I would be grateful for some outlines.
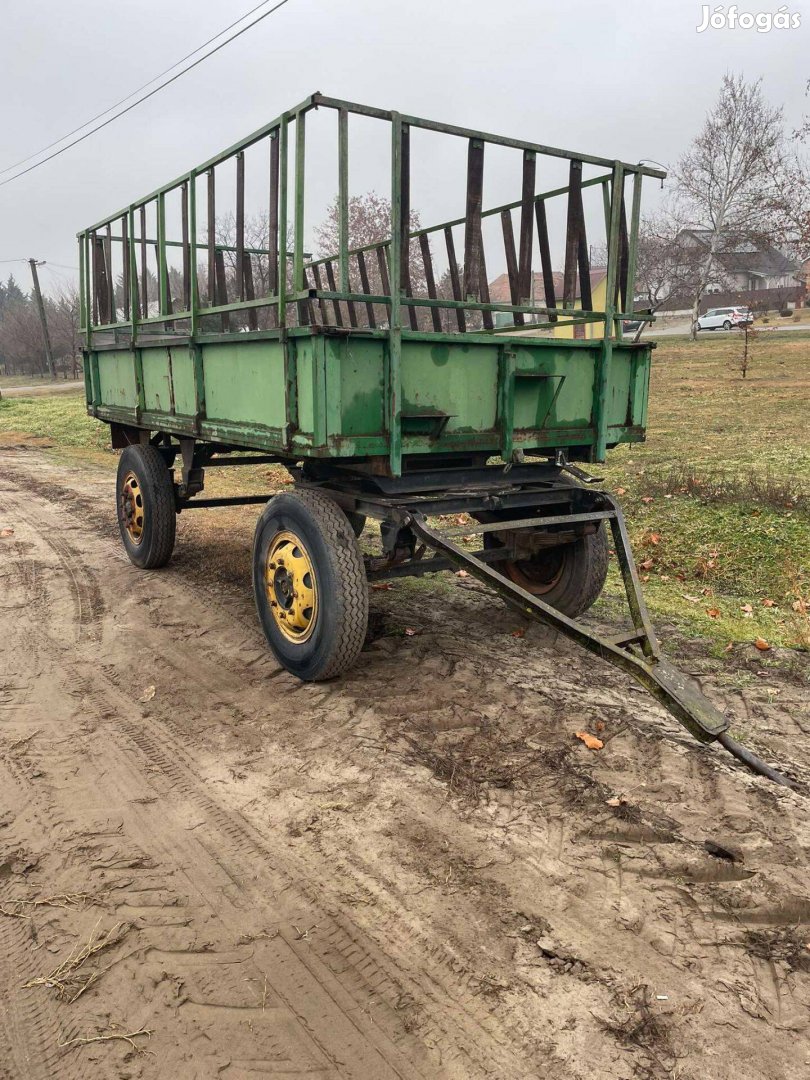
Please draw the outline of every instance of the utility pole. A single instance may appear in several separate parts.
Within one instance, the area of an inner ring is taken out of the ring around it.
[[[51,378],[55,379],[56,375],[50,338],[47,323],[45,310],[39,283],[37,269],[38,265],[43,265],[45,262],[39,262],[35,259],[31,258],[29,262],[33,279],[34,293],[40,319],[44,340],[47,362]]]

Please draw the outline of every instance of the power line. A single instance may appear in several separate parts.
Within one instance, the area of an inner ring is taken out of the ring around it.
[[[23,176],[72,148],[153,96],[205,61],[227,45],[286,4],[290,0],[280,0],[274,6],[262,14],[205,54],[146,94],[85,133],[41,160],[0,182],[0,188]]]
[[[198,53],[224,34],[253,14],[270,1],[263,0],[261,2],[186,55],[115,103],[108,107],[59,138],[44,147],[22,159],[0,170],[0,175],[8,172],[39,156],[74,135],[121,105]]]

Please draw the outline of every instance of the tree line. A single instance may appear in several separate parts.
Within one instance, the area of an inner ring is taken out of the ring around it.
[[[48,372],[41,322],[32,295],[21,288],[12,274],[5,282],[0,281],[0,369],[7,375],[27,375],[46,376]],[[57,296],[43,296],[56,371],[77,378],[81,371],[79,298],[78,289],[72,284],[62,289]]]

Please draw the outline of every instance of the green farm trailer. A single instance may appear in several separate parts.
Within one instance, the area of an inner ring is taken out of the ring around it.
[[[701,741],[718,740],[759,771],[788,782],[729,738],[727,720],[662,655],[644,605],[620,507],[581,466],[604,461],[607,449],[644,439],[652,345],[622,337],[622,321],[650,317],[632,310],[643,177],[664,178],[660,170],[475,131],[314,94],[226,151],[78,234],[87,412],[108,424],[118,450],[117,513],[123,544],[136,567],[159,568],[172,556],[177,513],[237,503],[264,503],[254,539],[253,582],[257,609],[267,640],[281,664],[306,681],[333,678],[354,664],[366,639],[369,579],[464,568],[516,605],[637,678]],[[349,194],[350,136],[361,144],[360,160],[371,160],[372,135],[382,148],[388,199],[382,229],[356,243],[358,201]],[[286,466],[295,485],[284,494],[204,498],[205,473],[209,468],[271,462]],[[578,619],[601,594],[611,543],[623,576],[632,626],[603,638]],[[322,200],[332,192],[333,252],[317,258],[308,253],[313,182]],[[423,228],[413,211],[420,182],[431,205],[456,197],[457,217]],[[492,207],[484,201],[485,158],[503,190],[511,161],[514,199]],[[379,554],[364,557],[357,539],[369,518],[380,523]],[[436,526],[442,515],[468,513],[473,523],[450,529]],[[487,268],[497,259],[504,288],[492,296]],[[589,263],[593,241],[604,253],[599,274]],[[561,251],[562,273],[553,271],[552,250]],[[476,551],[461,535],[481,537]]]

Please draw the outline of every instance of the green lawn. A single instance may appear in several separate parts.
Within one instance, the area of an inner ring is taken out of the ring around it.
[[[754,342],[747,379],[735,368],[741,341],[729,338],[661,339],[654,353],[647,443],[619,448],[609,455],[609,465],[598,470],[621,495],[651,608],[719,641],[753,641],[758,635],[773,644],[810,646],[807,617],[800,610],[810,591],[810,429],[807,422],[810,342],[804,335],[763,335]]]
[[[759,636],[773,645],[810,648],[810,620],[803,606],[810,598],[810,426],[806,420],[810,382],[810,340],[802,334],[763,335],[754,342],[748,378],[742,379],[734,364],[741,345],[737,337],[663,338],[654,353],[647,443],[612,450],[607,466],[594,469],[621,498],[652,613],[671,618],[686,632],[711,638],[719,651],[729,642],[753,642]],[[107,428],[86,415],[81,395],[0,400],[0,432],[22,432],[52,440],[54,450],[75,459],[110,452]],[[254,492],[282,479],[283,470],[221,470],[229,493],[237,491],[241,482]],[[620,595],[619,582],[612,576],[607,598]]]

